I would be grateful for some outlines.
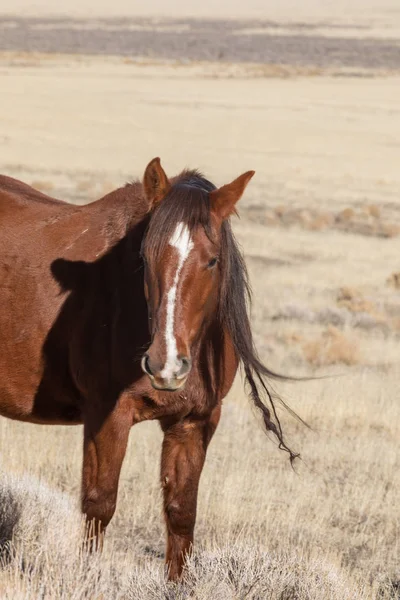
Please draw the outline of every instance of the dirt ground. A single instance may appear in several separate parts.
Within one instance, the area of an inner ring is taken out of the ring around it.
[[[318,70],[330,68],[337,71],[347,67],[353,75],[363,76],[365,68],[387,71],[399,70],[400,63],[399,29],[393,26],[376,28],[353,22],[341,24],[331,20],[321,23],[273,21],[268,19],[225,20],[196,19],[118,18],[81,20],[74,18],[28,18],[0,17],[0,50],[11,50],[100,55],[114,55],[132,57],[142,57],[185,62],[190,61],[252,62],[274,64],[303,68],[312,67]]]
[[[35,17],[60,16],[93,18],[106,17],[136,17],[140,16],[156,18],[199,17],[211,19],[230,18],[250,18],[279,20],[294,23],[298,22],[319,23],[333,20],[338,23],[354,22],[361,25],[388,26],[399,23],[400,13],[398,4],[396,0],[313,0],[279,0],[249,0],[245,3],[239,0],[204,0],[200,2],[193,0],[172,0],[167,3],[163,0],[149,0],[145,3],[133,2],[129,0],[116,0],[112,3],[103,0],[99,0],[95,3],[91,0],[70,0],[68,4],[51,3],[47,0],[5,0],[1,6],[0,14],[16,16],[26,15]]]

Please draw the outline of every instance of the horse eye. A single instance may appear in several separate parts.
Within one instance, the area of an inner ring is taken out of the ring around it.
[[[215,266],[218,261],[218,257],[215,257],[211,259],[208,264],[208,268],[211,268]]]

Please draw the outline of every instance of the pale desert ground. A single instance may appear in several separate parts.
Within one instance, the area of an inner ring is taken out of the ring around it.
[[[248,403],[239,378],[225,403],[222,422],[212,443],[201,484],[196,549],[181,585],[163,583],[164,538],[158,477],[160,433],[154,422],[134,428],[123,470],[117,512],[109,528],[104,555],[89,560],[78,556],[81,428],[32,427],[0,419],[1,499],[0,539],[7,547],[0,572],[0,599],[104,598],[157,599],[385,600],[400,598],[400,538],[398,497],[400,489],[400,272],[400,67],[346,66],[331,63],[300,65],[238,61],[212,62],[142,56],[96,56],[31,52],[21,46],[0,51],[0,164],[2,173],[17,177],[54,196],[83,204],[142,174],[148,160],[158,155],[171,176],[187,166],[199,168],[218,186],[251,168],[257,172],[239,206],[240,217],[233,224],[245,254],[253,286],[253,325],[259,352],[269,368],[289,375],[330,375],[317,381],[274,385],[312,428],[308,430],[281,411],[288,438],[303,459],[293,472],[285,455],[265,436]],[[345,3],[304,2],[262,3],[246,3],[252,16],[274,19],[289,40],[293,21],[318,25],[319,34],[347,39],[389,40],[394,58],[400,19],[396,3]],[[0,13],[62,14],[60,7],[18,0]],[[163,4],[147,3],[146,11],[116,2],[112,15],[163,17]],[[210,18],[212,5],[204,1],[186,15]],[[75,3],[69,16],[83,16],[89,3]],[[111,6],[99,4],[95,17],[110,16]],[[140,22],[137,27],[166,28],[167,22]],[[243,4],[237,3],[231,15],[243,18]],[[181,7],[173,3],[168,15],[175,17]],[[96,22],[96,27],[105,31],[111,24]]]
[[[244,2],[237,0],[204,0],[200,2],[192,0],[148,0],[144,3],[137,0],[116,0],[112,3],[102,0],[95,3],[91,0],[70,0],[67,4],[50,0],[3,0],[0,9],[0,14],[15,16],[48,16],[101,17],[136,17],[140,16],[161,18],[170,17],[199,17],[211,19],[222,18],[238,18],[242,19],[253,18],[262,18],[290,22],[305,21],[311,23],[320,22],[334,19],[338,23],[372,24],[373,26],[390,25],[400,18],[397,0],[304,0],[300,2],[296,0],[248,0]]]

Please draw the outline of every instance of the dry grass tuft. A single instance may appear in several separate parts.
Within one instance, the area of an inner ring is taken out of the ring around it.
[[[71,547],[79,548],[79,542],[82,529],[81,517],[76,505],[69,496],[49,487],[47,484],[27,475],[16,477],[1,471],[0,476],[0,535],[1,545],[7,549],[13,544],[18,551],[26,566],[34,554],[36,566],[44,550],[50,554],[51,559],[58,561],[62,555],[71,553]],[[22,548],[29,548],[28,554],[30,558],[22,552]]]
[[[396,289],[400,289],[400,272],[394,272],[388,277],[387,281],[386,281],[388,285],[393,287]]]
[[[306,558],[295,552],[281,555],[268,553],[259,548],[241,543],[234,542],[221,548],[208,549],[191,557],[188,563],[183,583],[176,591],[174,598],[180,599],[191,598],[199,600],[211,597],[223,600],[240,598],[254,600],[267,599],[272,600],[295,600],[299,598],[325,598],[345,600],[355,600],[362,597],[349,579],[340,572],[340,568],[322,557]]]
[[[93,191],[96,185],[94,181],[90,179],[82,179],[76,183],[76,191],[79,193],[91,191]]]
[[[386,223],[388,224],[382,224],[381,227],[380,231],[382,236],[388,238],[397,237],[400,233],[400,226],[396,224]]]
[[[364,236],[383,238],[395,237],[400,234],[400,226],[395,222],[382,220],[380,207],[373,205],[369,205],[356,209],[349,207],[343,209],[338,212],[334,211],[324,210],[307,205],[306,207],[295,207],[283,205],[279,205],[274,208],[257,205],[253,205],[244,209],[249,219],[262,225],[288,227],[297,226],[304,230],[315,231],[336,230]]]
[[[365,208],[365,212],[370,216],[375,219],[379,219],[381,215],[381,208],[378,206],[374,204],[370,204],[372,205],[367,205]]]
[[[377,321],[385,322],[385,316],[379,312],[375,304],[369,300],[365,299],[359,290],[347,286],[339,289],[337,296],[337,302],[338,306],[343,307],[353,313],[365,313],[370,315]]]
[[[354,219],[355,215],[355,211],[351,208],[346,208],[339,212],[336,217],[336,220],[340,222],[346,222],[346,223]]]
[[[101,181],[100,192],[99,196],[103,196],[115,190],[118,186],[119,185],[117,185],[111,181],[107,180],[106,180],[102,182]]]
[[[302,346],[305,357],[308,362],[314,366],[324,366],[338,364],[355,365],[360,363],[360,350],[357,342],[348,335],[333,326],[329,326],[322,335],[313,340],[305,342]]]
[[[321,231],[327,229],[331,227],[334,221],[334,219],[332,215],[326,212],[322,212],[319,214],[315,214],[309,221],[305,227],[311,231]]]
[[[41,191],[45,193],[48,193],[54,190],[54,183],[50,181],[44,180],[34,180],[31,182],[31,186],[35,189]]]

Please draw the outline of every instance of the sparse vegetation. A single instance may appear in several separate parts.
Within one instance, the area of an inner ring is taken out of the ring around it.
[[[344,208],[338,212],[325,210],[306,205],[305,207],[295,207],[280,205],[274,208],[254,205],[247,208],[249,218],[264,225],[285,227],[296,226],[306,230],[315,231],[322,231],[332,229],[369,236],[388,238],[397,237],[400,233],[400,226],[390,221],[376,205],[369,205],[357,211],[350,207]]]
[[[221,425],[211,446],[201,484],[195,554],[190,558],[182,585],[165,584],[163,574],[164,541],[158,473],[161,434],[155,422],[134,427],[123,470],[116,516],[109,528],[103,555],[86,558],[79,553],[80,516],[78,505],[82,429],[31,426],[4,420],[0,421],[2,468],[0,495],[2,508],[1,527],[4,566],[0,571],[0,598],[7,600],[109,598],[155,600],[160,598],[205,600],[211,598],[231,599],[344,600],[394,600],[398,572],[399,530],[397,503],[400,475],[398,446],[400,416],[398,398],[400,385],[398,377],[384,387],[382,376],[364,370],[357,375],[286,386],[285,395],[313,428],[312,432],[282,414],[288,436],[304,456],[293,472],[283,454],[266,437],[248,407],[239,381],[224,408]]]
[[[33,188],[45,193],[49,193],[53,191],[54,189],[54,185],[51,181],[43,180],[33,180],[31,184]]]
[[[315,339],[303,343],[303,350],[307,361],[314,366],[320,366],[337,364],[342,363],[346,365],[357,365],[360,361],[360,350],[355,340],[351,338],[351,335],[345,333],[333,326],[329,326],[322,335]]]
[[[389,276],[387,280],[387,284],[395,288],[396,289],[400,289],[400,272],[394,272]]]

